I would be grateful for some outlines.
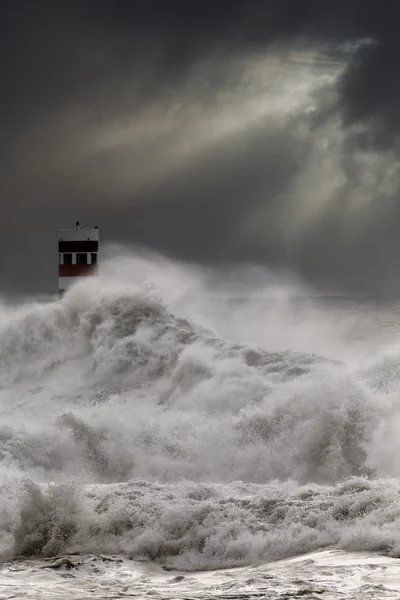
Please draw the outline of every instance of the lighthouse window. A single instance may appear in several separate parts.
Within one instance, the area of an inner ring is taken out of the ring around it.
[[[64,253],[63,256],[63,264],[72,264],[72,253]]]
[[[86,264],[87,264],[87,254],[85,253],[77,253],[76,258],[76,263],[81,265]]]
[[[97,253],[91,253],[91,264],[97,264]]]

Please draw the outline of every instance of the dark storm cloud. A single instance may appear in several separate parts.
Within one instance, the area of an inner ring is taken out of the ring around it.
[[[75,221],[96,222],[107,239],[144,244],[175,256],[204,262],[252,260],[292,269],[319,284],[360,291],[396,291],[399,216],[397,161],[400,95],[397,79],[399,5],[394,1],[343,0],[334,2],[282,0],[207,2],[169,0],[82,2],[27,2],[5,1],[0,26],[0,64],[3,82],[0,104],[1,211],[0,280],[4,286],[35,291],[50,290],[54,286],[56,266],[52,252],[55,229]],[[322,81],[325,70],[332,79]],[[302,100],[304,83],[308,100]]]

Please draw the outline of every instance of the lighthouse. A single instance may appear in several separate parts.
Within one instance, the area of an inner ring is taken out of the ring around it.
[[[84,277],[98,275],[99,237],[99,232],[98,227],[88,228],[82,228],[78,220],[74,229],[58,229],[59,274],[59,296],[61,297],[66,290]]]

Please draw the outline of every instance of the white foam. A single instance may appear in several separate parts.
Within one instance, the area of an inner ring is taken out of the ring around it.
[[[275,563],[237,569],[200,572],[165,571],[153,564],[133,562],[118,556],[70,556],[70,565],[51,568],[56,561],[31,560],[4,564],[0,571],[0,598],[30,598],[62,600],[66,599],[144,597],[168,599],[185,598],[197,599],[217,598],[242,599],[260,597],[279,600],[284,597],[299,597],[356,600],[363,596],[370,598],[397,599],[400,591],[400,565],[397,560],[366,553],[346,553],[335,551],[325,551]]]
[[[264,290],[249,290],[249,298],[238,301],[228,286],[209,289],[210,274],[146,259],[127,259],[123,266],[123,282],[110,264],[101,278],[79,284],[60,301],[0,308],[0,501],[0,527],[2,550],[7,555],[52,555],[68,552],[111,552],[187,570],[244,566],[328,547],[399,555],[400,539],[397,529],[400,464],[398,435],[399,405],[399,372],[392,314],[386,316],[391,326],[386,340],[379,325],[379,346],[371,350],[373,309],[351,316],[316,306],[304,296],[300,308],[281,283],[270,285],[268,300]]]

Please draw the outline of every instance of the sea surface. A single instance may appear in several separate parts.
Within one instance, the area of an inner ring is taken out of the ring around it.
[[[400,304],[396,299],[319,297],[311,291],[254,272],[247,290],[169,261],[132,257],[106,265],[101,277],[77,285],[60,302],[55,298],[0,303],[0,599],[157,598],[179,599],[400,598]]]

